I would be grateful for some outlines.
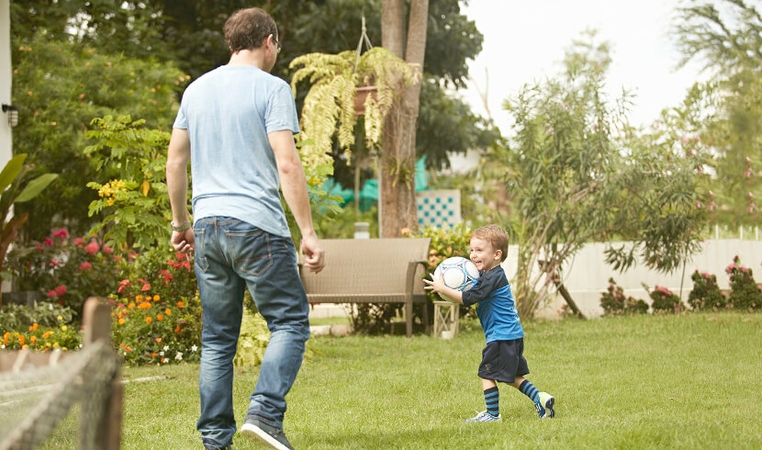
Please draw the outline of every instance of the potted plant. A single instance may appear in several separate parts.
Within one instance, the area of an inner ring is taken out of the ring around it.
[[[26,175],[32,166],[24,165],[27,154],[19,154],[8,161],[0,174],[0,213],[0,223],[2,227],[0,234],[0,275],[5,279],[8,275],[3,270],[6,256],[9,247],[16,238],[21,227],[28,219],[28,213],[13,216],[12,211],[13,205],[31,200],[41,193],[58,175],[54,174],[44,174],[30,181],[22,188]],[[2,307],[2,293],[0,289],[0,307]]]
[[[311,140],[316,154],[331,153],[333,134],[337,134],[339,145],[350,157],[355,138],[354,131],[358,115],[364,115],[364,128],[367,147],[372,148],[379,146],[383,121],[404,85],[419,81],[420,75],[417,70],[385,48],[375,47],[362,54],[350,50],[338,54],[310,53],[295,58],[290,65],[290,69],[297,69],[292,78],[291,85],[295,95],[298,83],[307,79],[311,86],[305,98],[302,113],[302,138]],[[335,126],[338,120],[338,131]]]

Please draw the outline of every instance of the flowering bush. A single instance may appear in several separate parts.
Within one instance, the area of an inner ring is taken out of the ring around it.
[[[158,363],[165,364],[199,360],[201,325],[201,307],[196,291],[195,277],[192,265],[192,256],[158,249],[144,252],[135,259],[126,278],[119,282],[115,295],[111,296],[114,307],[112,314],[113,341],[127,364],[138,365]]]
[[[4,331],[0,343],[0,348],[5,349],[30,349],[46,351],[54,349],[69,350],[81,347],[81,335],[79,327],[66,323],[63,316],[57,316],[57,326],[42,326],[37,322],[33,322],[26,330]]]
[[[606,315],[643,314],[648,312],[649,306],[645,301],[639,299],[637,300],[630,296],[625,296],[621,287],[617,285],[614,279],[610,278],[608,287],[606,292],[602,293],[600,304]]]
[[[679,297],[667,288],[665,287],[656,285],[652,291],[650,291],[649,295],[652,300],[652,307],[655,313],[658,312],[670,312],[677,313],[684,310],[684,306]]]
[[[753,274],[751,269],[740,265],[740,258],[735,256],[732,263],[725,269],[730,278],[730,293],[728,297],[728,301],[734,309],[749,310],[756,310],[762,308],[762,288],[754,281]]]
[[[201,317],[200,303],[197,297],[187,300],[165,299],[158,295],[145,295],[139,294],[132,297],[113,299],[112,322],[112,330],[113,342],[126,364],[134,365],[179,363],[183,361],[198,362],[200,353]]]
[[[717,283],[717,279],[715,275],[704,272],[699,272],[697,269],[691,276],[693,283],[693,288],[690,293],[687,301],[693,310],[699,311],[706,310],[722,310],[727,309],[729,305],[726,298],[721,291]]]
[[[16,284],[16,291],[36,291],[57,304],[69,307],[80,313],[83,302],[90,296],[105,296],[115,291],[118,285],[119,274],[122,270],[123,258],[115,253],[114,249],[103,245],[98,238],[77,238],[71,239],[66,228],[52,230],[51,235],[41,242],[34,242],[28,247],[16,247],[8,254],[8,265]]]

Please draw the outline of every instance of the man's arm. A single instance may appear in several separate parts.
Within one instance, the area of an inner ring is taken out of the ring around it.
[[[172,223],[174,227],[184,228],[190,221],[188,213],[187,195],[188,183],[187,169],[190,158],[190,143],[187,130],[174,128],[172,133],[168,148],[166,172],[166,180],[173,218]],[[183,252],[193,251],[194,239],[192,226],[184,230],[172,232],[171,242],[175,250]]]
[[[292,132],[288,130],[282,130],[267,134],[275,156],[280,179],[281,187],[285,200],[293,214],[302,237],[300,249],[305,256],[305,266],[314,272],[320,272],[324,266],[324,250],[321,248],[313,225],[305,173],[295,145]]]

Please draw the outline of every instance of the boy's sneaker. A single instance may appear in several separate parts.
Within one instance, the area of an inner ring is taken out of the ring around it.
[[[539,402],[535,404],[539,417],[540,418],[553,418],[555,414],[553,406],[555,401],[553,396],[545,392],[539,392]]]
[[[466,423],[485,422],[492,422],[501,420],[501,415],[495,416],[486,411],[484,411],[477,414],[477,416],[465,420]]]
[[[241,434],[247,437],[254,438],[278,450],[293,450],[293,449],[282,430],[253,417],[248,417],[241,428]]]

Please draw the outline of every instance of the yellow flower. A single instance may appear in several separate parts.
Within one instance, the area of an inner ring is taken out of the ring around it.
[[[62,325],[61,329],[63,330],[61,331],[67,331],[67,327],[66,325]]]
[[[124,318],[120,318],[118,321],[119,325],[124,325],[125,321],[125,319]]]
[[[160,300],[160,296],[158,295],[154,295],[153,300],[155,302],[159,301]]]

